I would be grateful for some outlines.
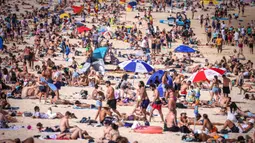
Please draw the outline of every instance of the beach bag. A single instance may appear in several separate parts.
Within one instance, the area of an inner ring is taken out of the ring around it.
[[[87,99],[88,93],[88,91],[86,90],[81,90],[80,93],[81,98],[83,99]]]
[[[183,133],[190,133],[191,132],[188,128],[187,126],[181,126],[180,128],[180,132]]]

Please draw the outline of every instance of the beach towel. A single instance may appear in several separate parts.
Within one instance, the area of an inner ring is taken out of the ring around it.
[[[17,130],[23,127],[19,126],[14,126],[16,125],[12,126],[8,128],[0,128],[0,130]]]
[[[73,106],[73,109],[97,109],[97,107],[95,105],[91,104],[90,108],[79,107],[77,106]]]
[[[18,107],[8,107],[10,108],[6,108],[4,109],[13,110],[18,110],[20,108]]]

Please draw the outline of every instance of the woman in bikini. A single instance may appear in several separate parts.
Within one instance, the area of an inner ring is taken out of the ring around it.
[[[218,101],[220,92],[219,83],[218,77],[216,76],[215,75],[212,83],[212,87],[211,90],[212,88],[211,93],[211,101],[212,101],[215,94],[215,97],[216,95],[215,100]]]

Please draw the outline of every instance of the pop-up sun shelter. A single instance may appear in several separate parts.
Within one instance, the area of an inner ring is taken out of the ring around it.
[[[95,59],[104,59],[107,53],[108,49],[108,47],[100,47],[98,48],[93,51],[93,55],[92,58]]]

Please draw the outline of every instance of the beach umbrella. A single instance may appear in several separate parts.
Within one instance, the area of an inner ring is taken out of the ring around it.
[[[3,42],[4,42],[2,37],[0,35],[0,50],[3,50]]]
[[[83,26],[79,27],[77,29],[79,33],[81,33],[85,31],[90,31],[91,29],[87,27]]]
[[[119,64],[119,67],[125,70],[126,71],[132,72],[143,73],[147,73],[152,71],[153,69],[153,67],[145,62],[141,60],[128,60],[130,61],[126,61]]]
[[[156,79],[157,76],[161,84],[162,81],[162,78],[165,72],[166,71],[160,70],[157,71],[151,75],[146,84],[149,85],[152,80],[152,83],[154,83]],[[168,75],[168,83],[171,87],[173,84],[173,83],[172,79],[170,75]]]
[[[216,0],[202,0],[201,1],[200,3],[202,3],[202,1],[204,2],[204,4],[214,4],[214,5],[218,4],[218,1]]]
[[[188,81],[195,82],[201,82],[205,81],[210,82],[210,80],[213,80],[214,76],[220,76],[224,75],[214,70],[210,69],[202,69],[193,74],[188,78]]]
[[[61,19],[66,17],[69,18],[70,18],[70,15],[68,13],[64,13],[60,15],[60,17]]]
[[[93,54],[92,58],[95,59],[104,59],[104,57],[105,57],[108,50],[108,47],[98,47],[100,48],[96,48],[93,52]]]
[[[201,68],[204,70],[212,70],[222,75],[226,73],[226,70],[225,70],[218,68]]]
[[[130,5],[132,7],[136,6],[137,4],[137,2],[136,1],[132,1],[127,4]]]
[[[72,6],[73,12],[73,13],[78,14],[79,14],[83,11],[84,7],[85,6]]]
[[[190,53],[194,53],[195,51],[195,50],[188,46],[184,45],[182,45],[178,46],[174,51],[175,52]]]

